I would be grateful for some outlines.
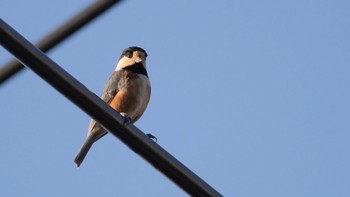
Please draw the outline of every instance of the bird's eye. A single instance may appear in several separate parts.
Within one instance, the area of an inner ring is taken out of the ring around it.
[[[127,58],[131,58],[133,54],[133,52],[129,50],[127,50],[126,52],[125,50],[124,56],[129,57]]]

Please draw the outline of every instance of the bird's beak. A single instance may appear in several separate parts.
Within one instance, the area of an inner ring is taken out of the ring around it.
[[[138,63],[142,62],[142,58],[138,57],[136,59],[136,63]]]

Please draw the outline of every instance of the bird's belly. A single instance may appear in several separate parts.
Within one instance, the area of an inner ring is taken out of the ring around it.
[[[110,105],[112,108],[119,112],[123,112],[128,114],[131,118],[133,122],[137,121],[141,116],[144,112],[148,104],[150,97],[150,84],[148,80],[149,79],[139,78],[128,82],[128,84],[118,92],[111,102]]]

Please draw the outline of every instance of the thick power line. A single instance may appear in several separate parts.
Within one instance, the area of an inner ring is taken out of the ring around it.
[[[0,19],[0,41],[1,45],[14,55],[20,61],[25,65],[32,70],[51,85],[107,129],[111,133],[118,138],[134,151],[141,156],[170,179],[192,196],[223,196],[180,162],[147,136],[143,132],[133,125],[124,127],[122,118],[119,113],[114,110],[97,96],[90,91],[82,84],[74,78],[48,57],[8,25],[4,21]]]

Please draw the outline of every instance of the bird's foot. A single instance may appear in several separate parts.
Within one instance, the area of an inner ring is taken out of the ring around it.
[[[156,142],[157,142],[157,138],[153,135],[150,133],[146,134],[148,137]]]
[[[125,126],[129,126],[127,125],[131,124],[131,118],[127,113],[121,112],[120,114],[123,118],[123,123]]]

